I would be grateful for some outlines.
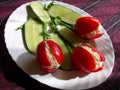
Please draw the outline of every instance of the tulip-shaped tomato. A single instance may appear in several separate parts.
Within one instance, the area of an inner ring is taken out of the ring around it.
[[[102,26],[101,28],[100,21],[99,20],[93,17],[88,16],[84,17],[78,18],[75,24],[75,32],[81,37],[85,39],[94,39],[99,37],[103,35]]]
[[[92,72],[96,72],[102,70],[103,68],[103,62],[105,59],[103,54],[102,53],[102,52],[91,46],[90,45],[82,44],[83,45],[79,45],[73,50],[72,57],[72,61],[75,67],[80,70],[88,73]]]
[[[62,50],[59,45],[55,42],[51,40],[46,40],[42,42],[38,45],[37,50],[37,51],[36,55],[37,53],[36,57],[39,65],[47,72],[52,72],[56,70],[61,64],[63,59],[63,55]]]

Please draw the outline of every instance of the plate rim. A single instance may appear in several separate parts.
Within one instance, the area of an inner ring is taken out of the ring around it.
[[[15,11],[19,10],[19,8],[20,8],[29,4],[30,2],[27,2],[27,3],[23,4],[19,7],[13,11],[13,13],[9,17],[6,23],[6,25],[5,25],[5,42],[8,42],[6,41],[6,32],[8,31],[6,30],[7,24],[9,21],[14,12],[15,13]],[[90,14],[88,14],[88,13],[81,9],[77,7],[64,2],[55,1],[57,4],[64,5],[67,7],[67,6],[70,6],[76,8],[76,11],[78,9],[85,13],[86,15],[90,15],[91,16]],[[112,44],[112,42],[109,36],[106,31],[104,31],[106,33],[106,37],[110,40],[110,45],[112,49],[112,55],[113,55],[113,59],[115,58],[115,55],[114,55],[114,49]],[[82,89],[88,89],[89,88],[95,87],[96,85],[93,85],[93,86],[89,86],[90,87],[82,88]],[[110,74],[111,74],[114,66],[114,60],[113,60],[113,65],[111,69],[111,73]],[[36,77],[35,77],[36,75],[34,76],[34,75],[30,75],[32,78],[36,79]],[[61,88],[59,87],[60,89],[70,89],[70,88],[66,88],[66,87],[65,88],[62,88],[62,87]],[[101,84],[101,83],[103,83],[110,75],[102,82],[97,85]],[[9,52],[9,49],[6,43],[7,48]],[[45,4],[50,2],[50,1],[47,1]],[[49,86],[52,86],[53,87],[52,85],[49,85]],[[55,86],[54,87],[59,88]],[[79,87],[77,89],[79,89]],[[72,88],[73,90],[74,88]],[[11,52],[10,55],[11,55]],[[40,2],[40,1],[39,1]],[[84,15],[83,15],[84,16]],[[104,30],[105,30],[105,29]],[[24,71],[24,70],[23,70]],[[39,80],[38,80],[39,81]],[[48,85],[48,84],[47,84]]]

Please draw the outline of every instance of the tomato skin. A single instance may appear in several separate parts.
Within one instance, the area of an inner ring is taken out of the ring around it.
[[[105,58],[104,57],[102,53],[96,49],[91,46],[83,44],[84,45],[80,45],[76,47],[73,51],[72,56],[72,61],[74,65],[78,70],[83,71],[88,73],[92,72],[96,72],[102,70],[103,68],[103,66],[102,66],[97,69],[94,68],[96,68],[96,64],[93,56],[89,51],[85,50],[82,46],[86,46],[92,49],[92,51],[97,52],[100,56],[100,62],[104,61]]]
[[[62,62],[63,58],[63,54],[62,50],[58,44],[51,40],[46,40],[42,42],[38,45],[36,53],[36,58],[38,62],[38,63],[43,69],[44,70],[47,72],[52,72],[56,70],[60,65]],[[57,66],[51,64],[53,63],[57,63]],[[52,58],[49,57],[49,54],[53,55],[52,56]],[[54,61],[53,59],[54,57]]]
[[[93,56],[88,52],[81,47],[82,46],[77,46],[74,50],[72,54],[72,59],[73,63],[77,69],[79,69],[83,71],[88,72],[94,70],[95,66],[95,61],[93,60]]]
[[[85,45],[92,49],[92,51],[97,52],[98,53],[100,57],[100,61],[105,61],[105,57],[104,57],[103,53],[95,48],[91,47],[93,46],[87,45]]]
[[[100,29],[98,28],[100,24],[100,21],[97,19],[93,17],[87,16],[86,17],[82,17],[78,18],[75,24],[75,32],[81,37],[85,39],[94,39],[99,37],[103,35],[103,31],[102,33],[97,31],[97,29]],[[95,35],[94,35],[90,37],[86,34],[93,33],[91,32],[95,32]]]
[[[101,37],[103,34],[103,32],[99,32],[101,33],[95,33],[97,34],[89,39],[95,39]]]

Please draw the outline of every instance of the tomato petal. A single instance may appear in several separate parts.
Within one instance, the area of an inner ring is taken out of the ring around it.
[[[101,59],[97,62],[103,62],[105,59],[103,53],[95,48],[89,45],[85,44],[82,44],[78,46],[73,50],[72,57],[72,59],[73,63],[77,69],[87,72],[95,72],[99,71],[103,69],[103,63],[102,65],[102,66],[101,66],[97,68],[95,67],[97,67],[96,64],[97,64],[95,58],[96,57],[92,55],[95,55],[90,53],[92,52],[95,53],[95,52],[101,57],[98,59]],[[90,50],[91,51],[87,50],[89,49],[92,49]],[[86,49],[84,48],[88,48]]]
[[[90,39],[93,39],[98,38],[102,36],[104,34],[102,33],[95,33],[97,34]]]
[[[54,41],[50,40],[46,40],[42,42],[38,45],[36,54],[38,54],[36,56],[38,63],[44,70],[48,72],[52,72],[59,67],[62,62],[63,58],[63,55],[62,50],[59,45],[57,45]]]
[[[89,45],[85,45],[91,48],[92,50],[93,51],[98,53],[100,57],[100,61],[105,61],[105,58],[102,52],[99,50]]]
[[[97,29],[100,23],[98,19],[94,18],[95,17],[85,16],[87,17],[82,17],[77,19],[75,26],[75,30],[77,34],[81,36],[82,35],[89,33]]]
[[[52,42],[54,41],[49,40],[47,43],[49,46],[51,50],[51,52],[52,52],[54,57],[55,57],[59,64],[63,63],[60,61],[63,59],[63,55],[62,50],[60,47],[61,46],[59,46],[55,43]]]
[[[46,47],[45,43],[46,44],[45,42],[41,42],[37,48],[37,55],[36,56],[39,64],[43,66],[43,65],[46,66],[50,66],[51,65],[48,59],[48,58],[45,47]],[[44,60],[44,61],[43,62],[43,60]]]
[[[89,72],[94,70],[96,66],[95,61],[93,57],[89,52],[89,51],[86,50],[80,46],[77,46],[74,50],[72,54],[72,59],[73,63],[76,67],[77,68],[86,72]]]
[[[91,72],[97,72],[102,70],[104,66],[103,64],[102,66],[97,69],[96,69]]]

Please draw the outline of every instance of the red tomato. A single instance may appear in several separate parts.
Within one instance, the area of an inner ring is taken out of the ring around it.
[[[103,52],[101,52],[95,48],[91,46],[84,44],[78,46],[73,50],[72,57],[72,61],[75,67],[80,70],[85,72],[89,72],[87,73],[92,72],[96,72],[102,70],[103,66],[103,65],[102,61],[103,62],[105,60],[104,55],[101,53]],[[96,59],[94,55],[97,55],[94,53],[98,53],[96,54],[99,55],[99,60],[97,60]],[[98,63],[101,63],[102,63],[102,64],[102,65],[98,66],[97,67]],[[97,64],[96,61],[98,62]]]
[[[56,70],[60,65],[61,64],[63,59],[63,55],[62,50],[58,44],[51,40],[46,40],[42,42],[38,45],[36,55],[37,60],[39,64],[44,70],[48,72],[52,72]]]
[[[81,37],[85,39],[94,39],[99,37],[103,35],[103,33],[101,29],[100,23],[101,22],[97,19],[93,17],[88,16],[84,17],[78,18],[75,24],[75,32]]]

